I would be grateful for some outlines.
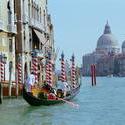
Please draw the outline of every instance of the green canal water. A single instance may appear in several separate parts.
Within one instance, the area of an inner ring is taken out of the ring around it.
[[[28,105],[22,98],[18,99],[4,99],[2,105],[0,105],[0,125],[125,125],[125,78],[114,78],[98,77],[97,80],[97,86],[93,87],[91,85],[91,80],[88,76],[88,78],[83,78],[83,81],[82,86],[80,90],[80,93],[73,99],[73,103],[79,104],[79,108],[75,108],[66,103],[64,104],[60,104],[52,106],[47,106],[33,107]]]

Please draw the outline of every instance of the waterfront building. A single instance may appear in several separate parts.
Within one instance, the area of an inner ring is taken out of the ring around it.
[[[96,64],[96,72],[97,76],[110,76],[114,74],[115,62],[114,63],[115,59],[115,56],[113,55],[106,55],[108,56],[104,56],[99,59]]]
[[[82,70],[83,73],[81,74],[89,76],[91,75],[91,64],[96,64],[97,60],[104,54],[102,53],[98,53],[94,52],[92,53],[86,54],[83,56],[83,60],[81,61],[83,61],[82,66],[83,69]]]
[[[0,68],[1,66],[0,77],[1,81],[7,81],[5,80],[9,81],[10,80],[15,81],[15,36],[17,33],[17,28],[15,22],[16,18],[15,15],[14,4],[14,0],[1,0],[0,3]]]
[[[38,59],[38,80],[40,81],[45,80],[45,67],[43,70],[43,68],[45,64],[45,57],[43,60],[43,55],[44,55],[49,51],[53,52],[54,54],[54,43],[53,26],[51,22],[51,18],[49,14],[48,15],[47,4],[47,0],[19,0],[21,1],[15,0],[15,9],[17,17],[17,33],[18,31],[16,38],[16,63],[18,63],[18,59],[20,56],[22,63],[22,82],[23,84],[25,80],[27,75],[31,72],[32,68],[32,57],[34,53],[37,53]]]
[[[45,67],[48,52],[50,52],[51,53],[53,70],[54,70],[54,64],[56,57],[54,46],[54,32],[53,25],[51,20],[51,16],[48,12],[48,5],[47,0],[1,0],[0,3],[0,70],[1,68],[0,75],[0,81],[6,82],[9,86],[9,95],[11,96],[12,93],[11,90],[12,83],[15,83],[12,85],[16,85],[17,91],[16,95],[18,95],[18,84],[14,84],[17,83],[24,83],[27,77],[33,69],[33,59],[35,58],[37,61],[37,67],[36,65],[37,70],[36,74],[38,78],[37,77],[37,82],[41,82],[42,83],[45,79]],[[7,90],[6,95],[8,95],[8,87]],[[46,59],[45,57],[46,54]]]
[[[122,52],[120,54],[116,56],[116,58],[115,65],[116,63],[115,69],[117,70],[115,70],[117,75],[120,76],[125,76],[125,41],[123,41],[122,46]]]
[[[114,62],[115,58],[114,56],[118,54],[119,54],[120,50],[120,48],[118,46],[118,42],[113,34],[112,35],[111,29],[108,23],[108,21],[105,26],[103,34],[100,36],[97,42],[97,46],[94,52],[87,54],[83,55],[82,65],[83,69],[82,72],[83,70],[83,75],[91,75],[91,70],[90,66],[93,64],[97,65],[96,66],[96,71],[97,75],[109,75],[109,73],[113,73],[114,69]]]

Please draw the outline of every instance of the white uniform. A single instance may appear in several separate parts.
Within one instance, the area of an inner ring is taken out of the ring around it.
[[[31,92],[31,86],[33,86],[35,82],[35,76],[32,74],[30,74],[27,79],[26,82],[26,87],[28,92]]]
[[[59,81],[57,84],[57,89],[61,89],[63,91],[70,91],[70,87],[67,82],[63,82]]]
[[[63,83],[65,87],[65,91],[70,91],[70,87],[68,83],[67,82],[63,82]]]

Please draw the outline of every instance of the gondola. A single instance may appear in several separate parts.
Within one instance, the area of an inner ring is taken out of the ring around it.
[[[70,94],[69,94],[66,96],[62,98],[59,98],[57,95],[56,99],[51,99],[53,100],[48,99],[44,99],[36,97],[31,93],[26,91],[25,87],[23,87],[23,97],[25,101],[29,104],[33,106],[38,106],[43,105],[47,106],[56,104],[63,103],[67,101],[72,99],[73,97],[77,95],[80,89],[81,84],[80,84],[76,87],[71,89]]]

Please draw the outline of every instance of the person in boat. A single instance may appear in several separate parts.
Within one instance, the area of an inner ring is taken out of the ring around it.
[[[57,96],[61,97],[65,97],[70,90],[70,87],[67,82],[58,81],[57,86]]]
[[[45,80],[43,86],[42,84],[42,88],[44,91],[44,96],[46,96],[48,100],[56,100],[57,98],[56,99],[56,94],[55,90],[50,84],[46,83],[46,82]]]
[[[27,92],[31,92],[32,85],[33,87],[35,83],[35,79],[34,72],[31,72],[31,73],[28,77],[26,81],[26,86]]]
[[[42,87],[42,89],[46,90],[46,92],[50,93],[54,93],[54,88],[51,88],[53,87],[49,84],[45,82],[47,81],[44,81],[44,83]]]

